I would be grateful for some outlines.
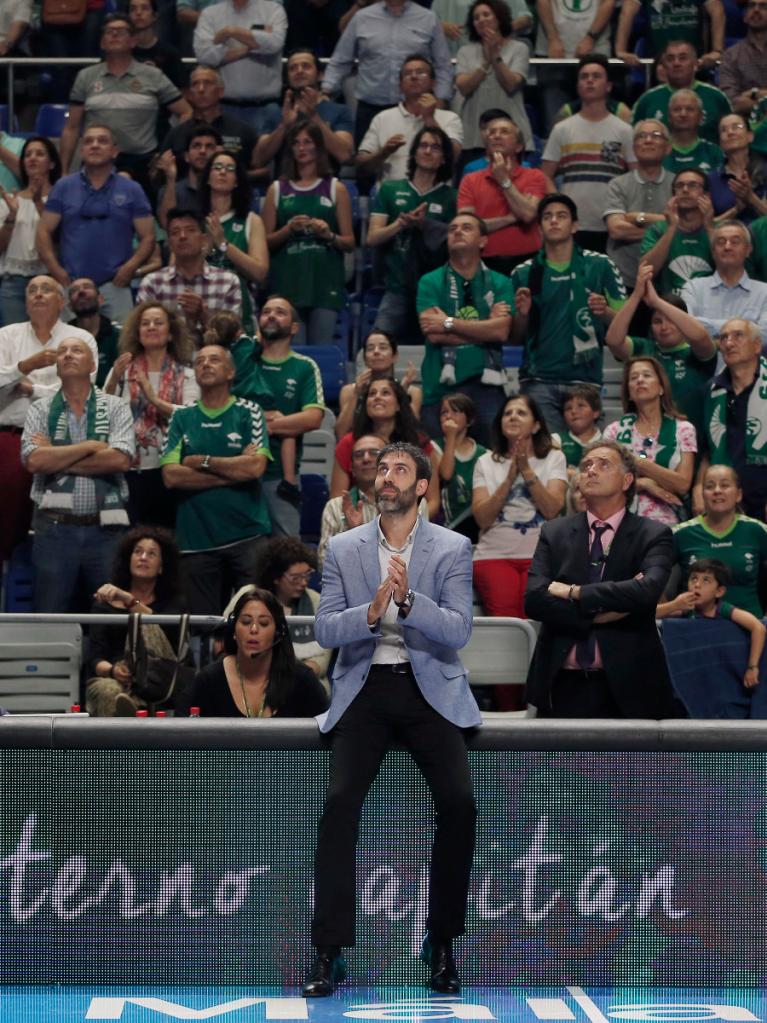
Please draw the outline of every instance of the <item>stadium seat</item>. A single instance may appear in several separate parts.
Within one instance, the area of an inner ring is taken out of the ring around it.
[[[64,104],[42,103],[39,108],[35,123],[35,134],[51,138],[60,138],[67,116],[68,106]]]
[[[10,623],[0,625],[0,706],[12,713],[47,713],[68,711],[73,703],[78,703],[82,647],[82,630],[80,624],[28,624]]]
[[[324,393],[326,402],[337,403],[341,387],[347,382],[346,356],[344,351],[338,345],[329,345],[293,346],[294,351],[314,359],[320,369]]]
[[[300,475],[313,474],[321,475],[329,482],[333,467],[335,454],[336,438],[333,432],[320,429],[307,432],[303,437],[302,454],[300,465]]]
[[[537,638],[536,632],[531,622],[511,617],[474,617],[472,634],[468,644],[461,652],[461,658],[469,674],[470,686],[510,685],[524,687]]]
[[[14,116],[13,128],[9,130],[9,117],[8,106],[5,104],[0,104],[0,129],[13,134],[18,131],[18,119]]]
[[[33,583],[34,579],[32,561],[32,544],[31,540],[26,540],[16,546],[5,566],[2,591],[2,612],[31,612],[33,608]]]
[[[317,473],[307,473],[300,476],[302,496],[300,531],[302,540],[306,543],[317,545],[320,537],[322,514],[329,497],[329,488],[327,478]]]

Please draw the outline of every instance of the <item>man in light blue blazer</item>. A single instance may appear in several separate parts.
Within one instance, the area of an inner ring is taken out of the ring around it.
[[[331,733],[333,753],[329,786],[319,827],[315,864],[315,908],[311,933],[317,954],[302,993],[306,996],[330,995],[346,972],[340,949],[355,942],[355,856],[360,814],[369,789],[392,742],[406,744],[428,783],[436,809],[436,830],[431,859],[426,941],[422,957],[431,967],[431,989],[445,994],[461,990],[452,953],[452,939],[465,932],[465,913],[475,836],[476,810],[463,730],[480,725],[481,717],[457,651],[469,641],[472,621],[472,568],[470,544],[465,537],[424,521],[417,513],[418,503],[428,488],[432,464],[419,448],[403,443],[387,445],[379,454],[375,489],[379,518],[331,539],[324,566],[322,596],[316,618],[315,637],[324,648],[339,647],[329,711],[317,718],[322,732]]]

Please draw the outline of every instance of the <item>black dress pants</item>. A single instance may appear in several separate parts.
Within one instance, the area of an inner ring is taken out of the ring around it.
[[[414,758],[431,791],[437,816],[430,868],[428,931],[444,940],[464,933],[466,905],[475,838],[476,808],[463,731],[436,712],[424,699],[411,673],[397,674],[388,666],[373,666],[363,687],[332,732],[332,759],[329,786],[319,827],[315,863],[315,907],[311,936],[314,946],[350,946],[355,944],[356,852],[360,816],[364,800],[393,741],[403,742]]]

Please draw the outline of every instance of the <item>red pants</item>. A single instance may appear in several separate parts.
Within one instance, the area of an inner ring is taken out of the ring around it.
[[[22,465],[20,456],[21,444],[21,434],[0,430],[0,499],[0,562],[8,559],[15,546],[28,535],[31,518],[32,505],[29,497],[32,477]]]
[[[532,559],[496,559],[491,560],[478,560],[473,562],[473,582],[488,616],[525,618],[524,607],[524,595],[528,574]],[[494,691],[496,710],[505,711],[522,709],[524,703],[519,686],[495,686]]]

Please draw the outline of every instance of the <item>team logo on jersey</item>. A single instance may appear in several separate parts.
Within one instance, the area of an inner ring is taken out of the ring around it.
[[[227,435],[228,440],[233,443],[242,441],[242,435],[236,432],[232,432]]]

